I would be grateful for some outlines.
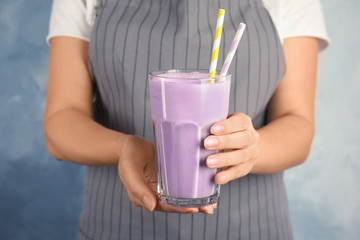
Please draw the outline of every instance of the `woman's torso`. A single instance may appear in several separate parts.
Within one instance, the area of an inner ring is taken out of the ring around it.
[[[153,70],[175,68],[208,68],[218,8],[225,8],[226,14],[219,56],[219,66],[223,61],[240,21],[247,23],[247,27],[230,69],[232,77],[230,112],[241,111],[251,116],[255,127],[259,128],[266,123],[266,106],[284,72],[285,66],[282,50],[276,31],[268,14],[260,0],[206,0],[202,1],[172,0],[107,0],[94,26],[90,43],[90,63],[95,86],[94,119],[107,127],[126,133],[140,135],[153,140],[148,90],[147,73]],[[133,208],[118,177],[116,167],[88,167],[85,179],[85,195],[79,230],[79,239],[293,239],[289,218],[286,193],[283,181],[283,173],[268,175],[249,175],[221,187],[220,201],[214,215],[195,214],[187,215],[160,213],[148,213],[139,208]]]

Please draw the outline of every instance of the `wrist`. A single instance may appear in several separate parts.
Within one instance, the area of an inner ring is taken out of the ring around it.
[[[257,131],[257,143],[256,152],[254,153],[254,157],[252,160],[252,164],[253,164],[252,168],[250,172],[252,174],[261,174],[265,171],[262,168],[265,166],[262,166],[263,157],[262,144],[261,139],[262,141],[261,135],[261,131]]]
[[[113,152],[115,157],[114,158],[114,163],[117,165],[119,162],[121,158],[121,156],[127,141],[133,136],[131,135],[118,132],[117,136],[115,138],[113,146]]]

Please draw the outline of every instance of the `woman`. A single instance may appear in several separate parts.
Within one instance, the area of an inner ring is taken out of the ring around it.
[[[47,103],[44,122],[46,143],[49,151],[56,159],[87,165],[85,180],[85,194],[79,229],[78,239],[293,239],[283,179],[283,171],[304,162],[309,152],[314,132],[314,105],[318,51],[326,48],[327,38],[318,1],[252,0],[201,1],[171,0],[108,0],[104,2],[88,0],[54,0],[49,36],[50,50],[50,62]],[[240,21],[247,23],[247,28],[231,67],[232,79],[230,110],[232,114],[225,120],[214,124],[211,129],[211,135],[205,139],[205,148],[226,151],[207,157],[207,167],[224,169],[215,176],[215,181],[222,185],[220,199],[215,212],[216,205],[199,208],[175,208],[162,203],[157,199],[156,188],[154,149],[147,85],[147,73],[153,70],[176,68],[208,68],[210,57],[216,13],[218,8],[226,8],[226,13],[219,62],[222,62]]]

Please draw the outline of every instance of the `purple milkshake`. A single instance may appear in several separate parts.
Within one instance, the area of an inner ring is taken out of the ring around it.
[[[180,207],[197,207],[215,203],[219,195],[219,186],[215,184],[214,177],[217,170],[206,167],[206,157],[216,152],[205,149],[203,143],[205,138],[210,135],[210,127],[216,122],[224,119],[228,116],[230,81],[230,74],[218,81],[217,77],[209,79],[207,71],[170,70],[166,71],[152,72],[149,76],[152,117],[154,124],[154,130],[156,142],[156,149],[158,172],[158,190],[161,200],[166,203]]]

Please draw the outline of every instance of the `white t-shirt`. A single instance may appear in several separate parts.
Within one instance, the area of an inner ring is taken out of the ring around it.
[[[281,41],[290,37],[304,36],[315,37],[319,39],[319,51],[325,50],[329,43],[329,39],[327,35],[321,5],[319,0],[263,0],[264,5],[267,9],[276,27]],[[50,22],[49,33],[47,37],[47,42],[51,38],[57,36],[69,36],[78,38],[89,41],[94,21],[95,12],[97,7],[103,0],[53,0],[52,12]]]

